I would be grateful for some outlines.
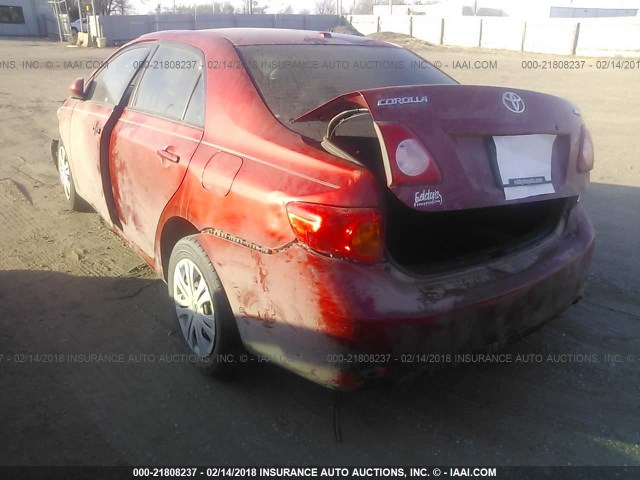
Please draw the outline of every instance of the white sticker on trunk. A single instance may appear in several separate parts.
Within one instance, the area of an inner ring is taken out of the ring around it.
[[[443,198],[439,190],[424,189],[421,191],[415,192],[414,199],[414,207],[419,207],[431,205],[442,205],[443,201]]]
[[[506,200],[520,199],[538,195],[555,193],[551,176],[552,147],[556,137],[555,135],[538,134],[534,135],[502,136],[493,136],[496,149],[497,166],[504,191]]]

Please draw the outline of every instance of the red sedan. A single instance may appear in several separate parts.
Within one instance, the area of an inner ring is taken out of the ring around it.
[[[265,29],[224,29],[204,31],[171,31],[148,34],[125,45],[87,79],[73,82],[70,96],[58,111],[60,139],[53,151],[69,208],[78,210],[86,201],[167,282],[179,328],[197,367],[219,375],[232,368],[242,348],[328,387],[350,389],[424,365],[425,358],[504,345],[543,324],[582,296],[594,243],[594,231],[580,201],[593,165],[593,147],[579,110],[568,101],[545,94],[506,88],[461,85],[417,55],[398,46],[361,37],[323,32]]]

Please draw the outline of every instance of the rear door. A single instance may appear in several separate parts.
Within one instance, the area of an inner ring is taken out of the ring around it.
[[[108,61],[90,80],[85,90],[84,99],[76,103],[70,120],[70,145],[67,146],[70,153],[70,162],[77,190],[81,197],[94,207],[96,211],[109,222],[110,218],[109,198],[111,194],[108,176],[103,178],[106,168],[105,153],[109,142],[110,122],[114,120],[114,112],[139,65],[145,58],[150,50],[148,45],[130,47]]]
[[[202,52],[184,45],[161,43],[148,62],[128,105],[118,120],[111,137],[110,154],[110,167],[116,208],[123,233],[147,255],[153,259],[155,235],[159,219],[165,207],[180,185],[186,173],[190,160],[203,137],[205,83]]]

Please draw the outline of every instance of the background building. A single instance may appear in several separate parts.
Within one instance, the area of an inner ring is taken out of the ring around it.
[[[0,36],[45,36],[57,34],[57,26],[53,12],[46,0],[0,0]]]
[[[38,24],[36,0],[0,0],[0,35],[19,36],[38,36],[41,34]]]

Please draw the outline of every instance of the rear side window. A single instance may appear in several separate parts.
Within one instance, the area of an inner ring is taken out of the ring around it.
[[[145,47],[138,47],[127,50],[108,62],[96,76],[92,80],[85,95],[85,99],[87,100],[114,105],[118,104],[124,92],[138,68],[148,54],[149,48]]]
[[[139,84],[135,99],[132,106],[141,110],[164,117],[181,120],[185,114],[186,108],[196,85],[202,73],[202,60],[197,54],[182,48],[166,45],[161,45],[151,59],[145,65],[145,71]]]
[[[204,76],[201,74],[195,86],[185,114],[184,120],[188,123],[201,126],[204,125],[205,100],[204,99]]]

